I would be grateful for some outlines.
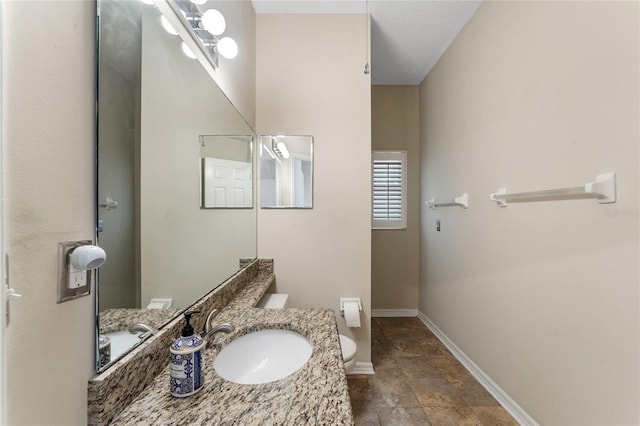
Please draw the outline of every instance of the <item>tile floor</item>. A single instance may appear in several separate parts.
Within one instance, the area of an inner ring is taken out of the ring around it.
[[[448,426],[471,425],[494,426],[517,426],[518,424],[470,374],[418,318],[372,318],[372,360],[376,374],[369,376],[360,375],[348,376],[349,389],[356,425],[397,425],[402,426],[419,425]]]

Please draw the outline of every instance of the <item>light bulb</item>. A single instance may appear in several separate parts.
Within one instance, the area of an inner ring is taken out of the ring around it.
[[[290,156],[290,154],[284,142],[281,141],[276,143],[276,145],[281,154],[284,159],[288,159]]]
[[[193,52],[185,42],[182,42],[182,45],[181,45],[183,53],[188,57],[192,59],[196,59],[196,55]]]
[[[226,28],[226,22],[224,17],[221,12],[215,9],[209,9],[202,15],[201,22],[204,29],[213,35],[217,36],[222,34]]]
[[[224,37],[218,41],[217,46],[218,52],[224,57],[228,59],[233,59],[237,56],[238,52],[238,46],[236,42],[232,38],[228,37]]]
[[[164,15],[161,15],[161,24],[164,29],[170,34],[174,35],[178,35],[177,31],[174,28]]]
[[[196,5],[202,5],[206,4],[208,0],[190,0],[191,2],[192,3]]]

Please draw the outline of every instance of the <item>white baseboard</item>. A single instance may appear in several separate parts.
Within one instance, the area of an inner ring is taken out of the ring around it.
[[[418,309],[371,309],[371,317],[416,317],[418,314]]]
[[[354,367],[351,372],[348,373],[348,375],[375,375],[374,369],[373,368],[373,364],[370,362],[356,362]]]
[[[417,316],[438,338],[477,380],[503,407],[520,425],[527,426],[538,426],[538,423],[530,416],[503,390],[467,356],[427,317],[422,312],[418,312]]]

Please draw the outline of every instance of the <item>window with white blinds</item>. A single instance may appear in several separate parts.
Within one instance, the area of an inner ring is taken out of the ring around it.
[[[372,229],[406,229],[406,151],[374,151],[372,157]]]

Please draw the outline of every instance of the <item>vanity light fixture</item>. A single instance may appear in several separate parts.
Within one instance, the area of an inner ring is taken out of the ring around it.
[[[209,0],[190,0],[193,4],[198,5],[202,5],[207,4],[205,3]]]

